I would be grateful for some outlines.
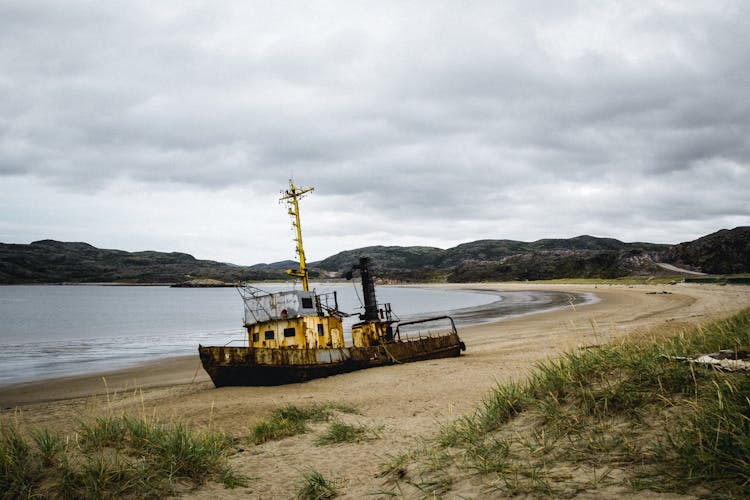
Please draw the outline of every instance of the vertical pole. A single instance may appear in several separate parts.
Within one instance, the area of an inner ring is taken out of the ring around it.
[[[309,291],[309,283],[304,250],[303,246],[301,226],[298,201],[298,198],[296,194],[296,188],[290,180],[290,188],[294,195],[292,199],[293,209],[293,214],[295,218],[294,224],[297,232],[297,250],[299,255],[300,265],[300,273],[302,278],[303,288],[304,291]]]
[[[298,199],[307,193],[312,191],[313,188],[300,189],[295,186],[290,178],[290,188],[284,194],[281,199],[286,201],[290,206],[288,213],[294,217],[293,225],[295,226],[297,235],[295,240],[297,243],[297,253],[299,254],[300,264],[299,270],[287,269],[287,274],[301,278],[304,291],[309,291],[309,281],[302,239],[302,235]]]

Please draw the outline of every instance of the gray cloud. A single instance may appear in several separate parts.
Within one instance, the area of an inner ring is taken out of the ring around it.
[[[72,204],[80,194],[100,196],[123,183],[152,194],[156,206],[183,188],[210,195],[243,188],[254,199],[279,189],[291,173],[302,183],[318,186],[316,207],[324,218],[336,219],[342,202],[355,219],[339,216],[335,227],[310,226],[313,234],[336,239],[359,229],[390,244],[434,238],[435,246],[482,238],[530,239],[591,233],[622,238],[680,241],[733,224],[750,224],[744,189],[750,184],[750,52],[750,12],[744,2],[667,3],[656,6],[618,2],[578,3],[562,8],[557,2],[475,3],[469,7],[457,2],[344,4],[337,2],[250,3],[192,2],[165,5],[142,2],[57,3],[5,2],[0,8],[0,179],[28,179],[22,185],[44,185]],[[5,241],[33,234],[33,221],[27,231],[3,230]]]

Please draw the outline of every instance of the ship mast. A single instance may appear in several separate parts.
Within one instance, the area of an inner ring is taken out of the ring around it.
[[[293,216],[293,225],[296,230],[297,236],[295,240],[297,244],[296,250],[299,256],[300,265],[299,269],[290,269],[286,270],[287,274],[293,276],[301,278],[304,291],[309,291],[309,285],[308,274],[302,240],[302,234],[300,220],[298,200],[315,188],[299,188],[295,186],[291,178],[289,181],[289,190],[283,191],[280,201],[286,201],[288,205],[288,214]]]

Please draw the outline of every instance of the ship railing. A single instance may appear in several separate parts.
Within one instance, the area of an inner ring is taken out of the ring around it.
[[[260,322],[275,319],[280,319],[275,312],[270,309],[272,302],[271,296],[282,296],[288,294],[294,294],[294,291],[271,293],[249,284],[243,284],[237,287],[238,292],[243,300],[245,314],[245,318],[252,318],[254,322]],[[319,315],[328,314],[332,316],[343,317],[350,316],[347,313],[340,311],[337,298],[337,291],[322,293],[318,293],[313,289],[312,294],[314,297],[315,303],[314,307]],[[302,314],[304,309],[301,309],[294,314]]]
[[[398,322],[394,335],[399,340],[406,339],[404,340],[420,339],[425,336],[430,337],[437,335],[444,334],[446,331],[453,334],[457,334],[457,330],[453,318],[449,316],[440,316],[436,317],[427,318]],[[438,327],[427,328],[427,332],[418,326],[430,323],[440,322],[438,321],[447,321],[446,326],[438,328]]]
[[[314,291],[315,294],[316,306],[320,314],[325,312],[332,316],[345,317],[351,316],[352,315],[339,310],[337,295],[336,291],[321,293],[320,294]]]
[[[248,339],[246,338],[242,338],[244,339],[234,339],[230,340],[226,343],[225,343],[223,347],[227,347],[231,344],[237,343],[241,343],[242,345],[238,347],[247,347]]]
[[[384,322],[393,323],[400,322],[401,320],[392,309],[390,303],[383,303],[379,304],[378,303],[377,312],[380,321]],[[357,309],[364,312],[361,313],[345,314],[346,317],[353,316],[358,314],[361,320],[367,320],[364,313],[365,309],[364,306]]]
[[[271,312],[263,306],[261,297],[270,295],[268,292],[252,285],[244,283],[237,286],[236,288],[243,300],[244,308],[246,315],[249,313],[258,321],[261,312],[267,317],[271,317]],[[250,306],[251,301],[255,307],[254,308]]]
[[[421,331],[408,333],[403,335],[398,341],[405,343],[413,342],[417,342],[424,339],[445,337],[449,332],[446,330],[439,331]]]

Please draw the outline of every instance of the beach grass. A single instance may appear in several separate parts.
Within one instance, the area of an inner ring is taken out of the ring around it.
[[[67,498],[105,498],[120,497],[155,498],[174,494],[197,487],[210,480],[223,482],[227,488],[245,485],[247,481],[229,466],[227,459],[233,445],[233,440],[223,433],[191,431],[179,423],[166,423],[122,416],[118,417],[98,417],[90,422],[82,422],[76,435],[64,437],[45,429],[31,431],[29,440],[17,427],[4,426],[0,431],[0,485],[4,498],[58,497]]]
[[[310,470],[304,472],[297,494],[297,498],[304,500],[317,500],[336,497],[339,494],[333,481],[327,479],[319,472],[315,470]]]
[[[275,440],[308,432],[308,423],[326,421],[330,419],[336,411],[343,413],[357,413],[356,409],[348,406],[330,402],[322,404],[317,404],[304,408],[293,405],[288,405],[273,410],[270,416],[257,422],[252,426],[249,438],[254,444],[260,444],[268,441]]]
[[[370,429],[365,426],[350,424],[335,420],[330,423],[328,428],[317,438],[316,443],[319,446],[343,443],[352,443],[361,441],[373,437]]]
[[[660,493],[703,494],[707,491],[720,491],[727,496],[744,496],[750,479],[750,377],[747,372],[725,372],[709,367],[675,361],[673,357],[715,352],[721,349],[747,349],[750,344],[750,310],[704,327],[678,331],[670,337],[656,331],[652,337],[577,350],[539,364],[531,376],[522,381],[499,384],[472,413],[444,425],[433,442],[414,455],[410,464],[392,463],[386,470],[398,470],[393,492],[410,485],[421,495],[425,484],[470,478],[482,481],[487,495],[571,496],[577,492],[601,488],[618,488],[623,495],[646,489]],[[442,462],[442,470],[433,466],[436,459]]]

